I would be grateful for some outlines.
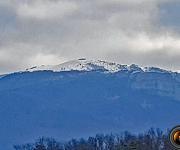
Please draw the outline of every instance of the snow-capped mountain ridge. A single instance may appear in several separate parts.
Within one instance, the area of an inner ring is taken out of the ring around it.
[[[58,65],[34,67],[23,71],[4,75],[0,75],[0,103],[1,107],[0,112],[0,134],[0,150],[12,150],[12,146],[21,143],[43,136],[48,137],[54,137],[62,141],[73,138],[85,137],[99,133],[119,133],[126,130],[129,131],[139,132],[151,127],[165,129],[173,126],[179,124],[180,116],[178,115],[180,106],[180,73],[177,73],[152,67],[143,68],[136,65],[122,65],[115,63],[111,63],[99,60],[95,61],[89,61],[85,59],[81,59],[71,61]],[[53,70],[51,71],[42,71],[44,70]],[[80,70],[78,71],[71,71],[73,70]]]
[[[122,65],[117,63],[104,61],[100,60],[88,60],[84,58],[81,59],[69,61],[58,65],[47,65],[37,66],[24,70],[29,72],[40,71],[52,71],[56,72],[67,71],[92,71],[101,70],[105,72],[113,73],[118,72],[124,70],[135,72],[155,72],[164,73],[171,72],[159,68],[151,67],[141,67],[137,65],[134,64],[130,65]]]

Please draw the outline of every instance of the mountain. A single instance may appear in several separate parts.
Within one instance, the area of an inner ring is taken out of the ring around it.
[[[36,66],[25,70],[31,72],[35,71],[50,70],[55,72],[68,71],[74,71],[72,70],[81,71],[94,71],[101,70],[105,72],[105,71],[110,72],[118,72],[118,71],[123,69],[127,69],[130,68],[126,65],[122,65],[114,63],[112,63],[100,60],[86,60],[85,58],[81,58],[81,59],[69,61],[62,64],[57,65],[45,66],[43,65],[39,67]]]
[[[129,65],[123,65],[115,63],[103,61],[101,60],[88,60],[84,58],[81,58],[81,59],[69,61],[58,65],[54,65],[44,66],[46,65],[39,66],[35,66],[31,68],[24,70],[28,72],[41,71],[47,71],[49,70],[54,72],[71,71],[96,71],[100,70],[106,72],[113,73],[118,72],[123,70],[130,71],[136,71],[153,72],[163,72],[161,73],[170,72],[159,68],[151,67],[146,67],[142,68],[134,64],[127,66]]]
[[[97,133],[118,133],[126,130],[137,133],[153,127],[158,127],[162,129],[171,128],[180,124],[180,116],[178,115],[180,106],[180,73],[168,71],[159,68],[149,67],[142,68],[136,65],[123,65],[97,60],[95,61],[83,59],[75,60],[58,65],[52,66],[46,66],[34,67],[18,72],[0,76],[0,134],[0,149],[7,150],[13,150],[12,145],[30,142],[41,136],[53,137],[64,141],[72,138],[81,137],[85,137],[93,135]]]

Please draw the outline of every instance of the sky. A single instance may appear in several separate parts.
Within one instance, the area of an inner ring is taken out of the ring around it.
[[[0,74],[21,70],[38,65],[48,65],[59,64],[63,62],[79,58],[98,59],[125,64],[137,64],[143,66],[152,66],[164,68],[170,70],[180,70],[180,0],[0,0]]]

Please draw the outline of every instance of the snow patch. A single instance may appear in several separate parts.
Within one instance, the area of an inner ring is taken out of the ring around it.
[[[84,58],[80,58],[82,59],[73,60],[57,65],[46,65],[48,66],[43,65],[38,67],[39,66],[37,66],[24,70],[29,72],[40,71],[51,71],[55,72],[70,71],[96,71],[100,70],[109,73],[115,73],[121,71],[129,71],[133,73],[142,72],[150,72],[167,73],[171,71],[164,70],[159,68],[151,67],[139,67],[139,66],[134,64],[130,65],[122,65],[117,63],[104,61],[100,60],[88,60]]]

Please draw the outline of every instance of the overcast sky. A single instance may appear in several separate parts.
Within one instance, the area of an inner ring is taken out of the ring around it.
[[[85,57],[88,59],[100,59],[125,64],[130,64],[135,63],[144,66],[157,66],[173,70],[180,70],[180,0],[0,0],[0,74],[24,69],[35,65],[58,64],[70,60]]]

